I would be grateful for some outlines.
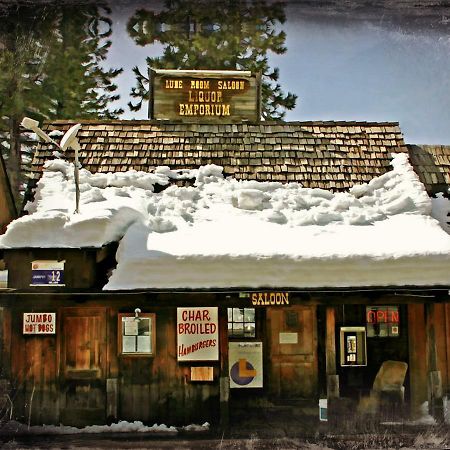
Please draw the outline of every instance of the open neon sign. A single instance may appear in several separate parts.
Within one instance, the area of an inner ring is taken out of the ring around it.
[[[399,336],[399,324],[400,320],[399,315],[399,308],[395,306],[371,306],[366,308],[367,336],[370,337],[394,337]]]

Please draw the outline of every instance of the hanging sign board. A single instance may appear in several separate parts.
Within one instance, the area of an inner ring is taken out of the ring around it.
[[[282,344],[298,344],[298,333],[294,332],[280,332],[279,335],[279,343]]]
[[[195,123],[233,123],[245,121],[258,122],[260,115],[260,77],[245,71],[193,70],[169,70],[151,69],[150,73],[152,98],[150,104],[150,118],[161,120],[171,120]]]
[[[229,342],[229,348],[230,388],[263,388],[263,365],[262,342]]]
[[[207,307],[205,308],[177,308],[177,349],[178,361],[217,361],[219,357],[218,307]]]
[[[214,381],[213,370],[213,366],[208,366],[210,367],[191,367],[191,381],[198,381],[207,382]]]
[[[64,281],[64,267],[65,261],[47,260],[36,260],[31,263],[32,267],[31,286],[65,286]]]
[[[56,313],[36,313],[23,313],[23,334],[30,334],[34,335],[39,334],[56,334]]]

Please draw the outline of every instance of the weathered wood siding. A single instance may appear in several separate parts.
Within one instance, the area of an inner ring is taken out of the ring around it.
[[[68,288],[91,288],[95,286],[97,281],[96,256],[96,250],[64,249],[24,249],[4,250],[4,257],[8,271],[8,286],[17,289],[37,289],[42,292],[49,288],[52,291]],[[32,273],[31,268],[31,263],[35,260],[65,260],[64,274],[65,288],[54,286],[47,288],[30,286]]]
[[[22,316],[23,310],[14,308],[11,323],[11,396],[14,406],[13,417],[25,423],[58,423],[59,417],[58,400],[59,402],[58,370],[57,363],[58,357],[56,335],[44,336],[22,336]]]
[[[21,293],[0,309],[1,377],[12,380],[10,393],[14,406],[13,417],[27,423],[62,423],[78,425],[118,419],[143,421],[149,423],[185,424],[193,422],[218,421],[220,408],[226,411],[228,395],[226,384],[228,375],[227,360],[226,306],[221,306],[221,361],[197,364],[214,367],[214,382],[190,382],[190,367],[197,363],[179,363],[176,357],[176,306],[192,301],[205,305],[221,304],[220,294],[104,294],[99,299],[95,294],[58,295],[43,292],[40,296]],[[319,370],[325,374],[325,308],[312,305],[294,304],[294,295],[290,306],[257,307],[257,340],[263,341],[264,361],[264,388],[255,390],[233,390],[230,396],[231,406],[244,404],[247,398],[266,396],[281,403],[285,399],[317,399],[320,387],[324,394],[327,380],[322,376],[319,384]],[[354,368],[336,367],[343,396],[357,396],[370,386],[383,360],[390,359],[406,360],[409,365],[406,386],[412,403],[417,406],[427,400],[427,384],[426,331],[423,304],[401,306],[400,329],[401,336],[397,338],[373,338],[368,340],[368,367]],[[156,347],[154,356],[119,356],[117,347],[118,313],[132,313],[138,306],[143,312],[156,314]],[[450,304],[436,304],[434,308],[437,361],[446,392],[449,384],[448,329],[450,322]],[[57,334],[48,336],[22,335],[22,314],[30,312],[56,312]],[[336,332],[341,325],[364,324],[365,304],[336,306]],[[298,344],[280,344],[280,333],[297,333]],[[393,299],[387,296],[378,298],[377,304],[393,303]],[[322,352],[318,346],[318,332],[321,336]]]
[[[11,402],[10,401],[10,348],[11,344],[10,340],[11,332],[10,334],[11,317],[9,308],[0,307],[0,421],[10,417]]]
[[[119,312],[133,312],[131,308],[98,306],[92,305],[57,307],[51,310],[34,307],[34,311],[57,312],[57,334],[50,336],[27,336],[22,334],[22,314],[30,308],[15,306],[12,324],[12,367],[11,374],[14,409],[13,417],[26,423],[61,423],[78,426],[118,419],[155,423],[182,424],[217,419],[219,412],[219,362],[210,363],[214,366],[214,382],[190,383],[190,363],[178,363],[176,357],[176,308],[157,308],[146,312],[156,312],[156,352],[154,357],[117,356],[117,316]],[[7,352],[3,352],[1,358],[8,358]]]
[[[218,385],[219,369],[219,362],[210,362],[200,364],[214,366],[214,382],[196,383],[190,382],[190,367],[195,363],[178,363],[176,349],[176,308],[160,308],[144,312],[156,312],[156,351],[154,357],[117,356],[117,351],[112,352],[111,375],[117,374],[118,378],[119,398],[119,418],[126,420],[141,420],[151,422],[163,422],[173,424],[184,424],[194,422],[209,421],[213,418],[217,419],[219,411],[219,389]],[[117,314],[111,318],[117,323]],[[110,340],[110,349],[114,346]]]
[[[443,303],[441,304],[435,304],[434,309],[435,319],[434,317],[435,329],[435,335],[437,359],[437,368],[441,373],[444,394],[450,394],[450,303]]]

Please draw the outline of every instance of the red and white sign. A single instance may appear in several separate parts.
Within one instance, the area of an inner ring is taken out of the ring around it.
[[[23,334],[56,334],[56,313],[40,313],[23,313]]]
[[[208,307],[206,308],[177,308],[177,353],[178,361],[203,361],[210,360],[217,361],[219,357],[218,307]]]

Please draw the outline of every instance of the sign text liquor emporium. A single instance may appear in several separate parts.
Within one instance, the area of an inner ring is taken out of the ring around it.
[[[260,115],[260,86],[259,77],[246,71],[178,70],[162,70],[152,69],[150,73],[152,85],[152,94],[150,110],[150,115],[153,119],[201,123],[234,123],[243,121],[258,122]]]

